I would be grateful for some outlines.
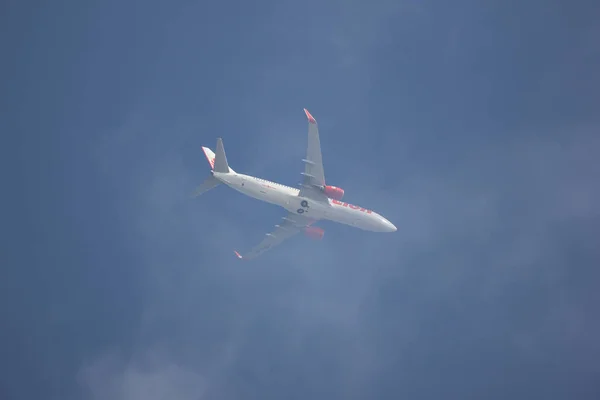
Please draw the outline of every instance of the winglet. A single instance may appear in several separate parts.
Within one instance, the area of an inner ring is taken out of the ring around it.
[[[316,120],[314,118],[306,108],[304,108],[304,111],[310,123],[315,124],[316,124]]]
[[[239,259],[242,259],[243,258],[238,252],[234,250],[234,252]]]

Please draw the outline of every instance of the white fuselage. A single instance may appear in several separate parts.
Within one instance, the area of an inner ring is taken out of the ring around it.
[[[214,177],[230,187],[248,196],[273,204],[280,206],[289,211],[316,220],[329,220],[361,229],[376,232],[393,232],[397,230],[395,226],[385,218],[371,210],[345,202],[331,199],[326,203],[299,196],[299,189],[294,188],[256,177],[232,172],[226,173],[213,172]]]

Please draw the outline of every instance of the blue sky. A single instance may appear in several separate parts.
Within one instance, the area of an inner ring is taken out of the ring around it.
[[[600,34],[596,2],[527,1],[259,1],[255,2],[121,1],[8,2],[2,6],[0,126],[3,133],[2,159],[3,195],[0,394],[7,399],[331,399],[598,398],[600,323],[597,317],[600,201],[599,174]],[[321,243],[302,238],[282,245],[251,264],[238,263],[231,250],[252,248],[284,212],[222,187],[191,201],[188,194],[209,175],[200,147],[223,137],[230,165],[238,171],[293,185],[299,181],[308,130],[303,108],[307,107],[319,122],[327,182],[345,189],[348,201],[375,209],[399,227],[395,234],[374,234],[324,222],[325,236]]]

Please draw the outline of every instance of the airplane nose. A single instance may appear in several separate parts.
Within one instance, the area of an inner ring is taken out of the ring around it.
[[[397,230],[396,226],[386,219],[384,218],[382,218],[385,232],[393,232],[397,231]]]

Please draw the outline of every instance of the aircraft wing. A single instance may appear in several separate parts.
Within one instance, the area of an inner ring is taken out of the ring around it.
[[[305,228],[316,221],[316,220],[292,213],[288,213],[288,216],[282,218],[282,222],[275,226],[275,228],[271,233],[267,233],[263,241],[247,253],[243,255],[235,251],[236,256],[241,259],[251,259],[256,257],[276,246],[300,232]]]
[[[299,196],[310,198],[314,200],[328,202],[327,196],[323,193],[321,189],[325,184],[324,170],[322,160],[322,156],[319,136],[318,125],[316,121],[306,108],[304,111],[309,121],[308,132],[308,142],[306,159],[302,159],[305,165],[305,170],[302,174],[303,178],[300,191]]]

